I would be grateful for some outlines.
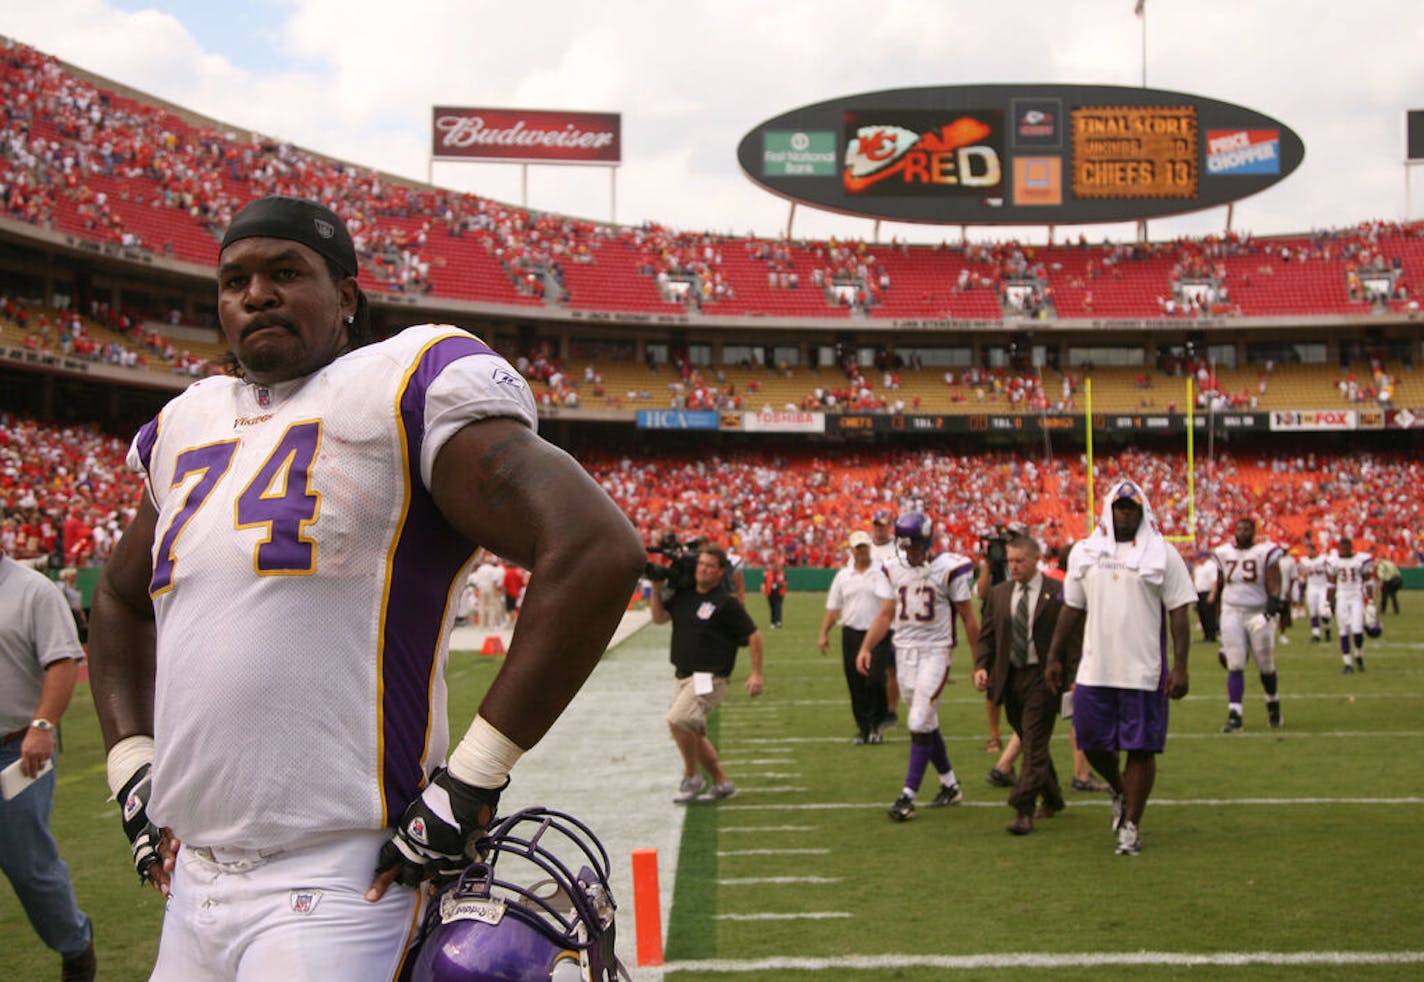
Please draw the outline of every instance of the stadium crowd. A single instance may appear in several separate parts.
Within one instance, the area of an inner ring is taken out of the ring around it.
[[[852,528],[867,527],[874,509],[926,510],[941,521],[944,548],[974,554],[983,537],[1007,522],[1024,522],[1050,549],[1066,545],[1083,533],[1086,508],[1085,460],[1075,452],[1044,459],[1000,451],[963,455],[930,450],[797,450],[781,452],[747,451],[725,456],[642,457],[600,453],[584,456],[583,464],[627,514],[650,545],[669,529],[726,543],[758,567],[779,555],[788,566],[839,566],[845,559],[845,537]],[[1255,515],[1265,537],[1298,547],[1310,533],[1327,552],[1340,536],[1351,536],[1359,549],[1390,556],[1401,565],[1424,565],[1424,514],[1416,490],[1424,481],[1424,462],[1407,454],[1306,454],[1283,452],[1219,453],[1197,463],[1195,511],[1199,544],[1225,541],[1237,516]],[[0,546],[19,559],[53,555],[65,565],[101,564],[136,508],[139,484],[123,465],[127,442],[90,426],[56,426],[22,416],[0,413]],[[1130,450],[1096,457],[1099,490],[1119,474],[1133,474],[1151,495],[1165,533],[1181,534],[1189,525],[1183,457],[1178,453]]]
[[[760,275],[774,293],[805,288],[808,314],[836,304],[872,311],[902,276],[896,262],[928,248],[838,240],[795,242],[677,231],[655,223],[615,226],[511,206],[475,195],[399,182],[372,169],[324,158],[273,138],[240,135],[101,88],[71,73],[55,59],[12,40],[0,47],[0,211],[14,219],[69,230],[93,241],[210,264],[214,236],[251,197],[277,193],[320,199],[347,221],[368,287],[396,293],[441,293],[446,267],[468,262],[464,250],[475,247],[494,259],[517,293],[579,304],[564,282],[566,264],[619,263],[654,280],[663,300],[695,306],[737,300],[738,287],[724,258],[732,248],[754,263],[739,285],[762,287],[745,278]],[[1124,269],[1146,260],[1163,262],[1163,275],[1146,288],[1161,317],[1243,313],[1243,288],[1281,268],[1316,263],[1343,263],[1335,289],[1340,309],[1364,301],[1415,311],[1424,223],[1367,222],[1275,240],[1234,233],[1153,243],[1090,243],[1084,238],[1057,248],[1009,242],[927,247],[963,260],[937,275],[952,278],[950,294],[985,289],[998,293],[1003,311],[1020,316],[1051,315],[1064,288],[1075,298],[1067,316],[1096,316],[1092,285],[1122,279]],[[1203,288],[1188,296],[1181,288],[1189,280]]]

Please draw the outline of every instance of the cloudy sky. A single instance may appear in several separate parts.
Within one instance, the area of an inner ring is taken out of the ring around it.
[[[797,107],[859,92],[914,86],[1030,82],[1138,85],[1142,70],[1142,25],[1130,0],[1018,0],[1012,4],[946,0],[722,0],[659,4],[629,0],[501,0],[249,0],[239,3],[168,0],[42,0],[0,4],[0,32],[100,74],[222,120],[345,159],[421,180],[429,175],[429,126],[433,104],[621,112],[624,162],[616,176],[616,213],[606,169],[532,166],[526,188],[530,207],[623,222],[653,219],[682,229],[775,235],[787,225],[788,205],[746,179],[734,158],[737,143],[753,126]],[[1424,4],[1412,0],[1146,0],[1147,85],[1240,104],[1281,120],[1301,135],[1307,149],[1304,164],[1280,184],[1236,205],[1233,227],[1266,235],[1406,215],[1404,111],[1424,107]],[[439,163],[433,167],[434,182],[518,203],[522,192],[518,165]],[[794,230],[797,235],[870,237],[872,221],[797,208]],[[1222,229],[1227,213],[1223,207],[1150,224],[1153,239]],[[959,231],[886,223],[880,233],[927,243]],[[983,228],[970,235],[1042,240],[1044,231]],[[1424,171],[1415,168],[1411,215],[1424,216]],[[1083,229],[1092,237],[1130,238],[1131,225]]]

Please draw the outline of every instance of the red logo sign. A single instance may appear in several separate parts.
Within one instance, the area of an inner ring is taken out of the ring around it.
[[[432,151],[435,158],[460,158],[497,160],[616,164],[621,161],[621,118],[620,114],[436,107],[433,111]]]

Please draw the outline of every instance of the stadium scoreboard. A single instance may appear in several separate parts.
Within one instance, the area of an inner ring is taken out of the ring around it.
[[[868,93],[802,107],[760,124],[743,138],[736,152],[744,173],[767,190],[794,201],[837,212],[891,220],[939,224],[1071,224],[1144,219],[1225,204],[1266,189],[1296,169],[1304,158],[1304,143],[1283,123],[1250,109],[1204,97],[1156,89],[1073,85],[987,85],[902,89]]]

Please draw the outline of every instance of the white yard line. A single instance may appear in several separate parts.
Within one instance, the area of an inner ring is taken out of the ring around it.
[[[1400,797],[1336,797],[1192,799],[1151,798],[1150,807],[1188,807],[1283,806],[1294,805],[1313,806],[1326,805],[1415,806],[1424,804],[1424,797],[1418,796]],[[882,810],[885,806],[883,802],[863,802],[829,802],[766,804],[731,802],[721,804],[722,811],[766,811],[789,812],[864,809]],[[1105,795],[1100,798],[1069,800],[1068,810],[1082,807],[1107,808],[1111,800]],[[963,801],[957,808],[1004,808],[1004,801],[975,801]]]
[[[1369,951],[1235,952],[1202,953],[1141,951],[1117,953],[1100,952],[1076,954],[1044,953],[1010,953],[955,956],[909,955],[850,956],[833,958],[778,957],[743,960],[720,959],[671,962],[664,966],[664,972],[689,971],[734,974],[786,971],[823,972],[882,971],[889,969],[936,969],[940,970],[1088,968],[1118,966],[1151,966],[1194,967],[1268,965],[1341,966],[1392,964],[1415,964],[1424,962],[1424,951]]]

